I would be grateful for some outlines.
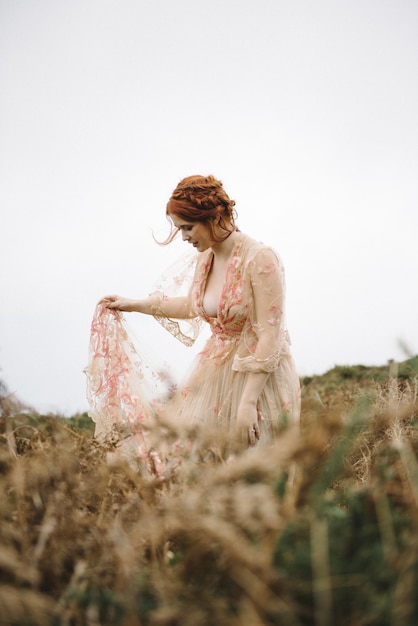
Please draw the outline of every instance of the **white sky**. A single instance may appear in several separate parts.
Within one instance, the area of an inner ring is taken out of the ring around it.
[[[178,181],[191,173],[215,174],[237,204],[240,229],[278,249],[286,268],[288,297],[287,315],[297,369],[301,375],[320,374],[338,364],[384,365],[389,358],[407,358],[397,343],[404,341],[412,353],[418,353],[417,309],[418,151],[418,2],[412,0],[43,0],[0,0],[0,378],[24,401],[39,409],[69,414],[87,409],[83,368],[87,362],[90,323],[97,300],[107,292],[133,297],[145,295],[159,273],[184,250],[181,241],[161,250],[151,234],[166,235],[165,204]],[[151,319],[135,319],[165,356],[173,349],[169,335]]]

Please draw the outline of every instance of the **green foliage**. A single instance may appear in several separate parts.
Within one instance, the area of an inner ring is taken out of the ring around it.
[[[316,386],[321,389],[325,389],[331,391],[340,386],[344,387],[348,383],[351,385],[355,384],[357,389],[373,387],[377,384],[383,384],[393,375],[402,379],[412,379],[418,376],[418,355],[396,364],[390,361],[387,366],[342,365],[338,365],[323,374],[319,376],[308,376],[302,378],[302,384],[306,386]]]
[[[87,412],[81,414],[77,414],[68,418],[62,418],[65,420],[65,424],[76,431],[83,432],[86,434],[94,434],[94,428],[95,424],[89,416]]]
[[[285,429],[275,447],[240,455],[227,464],[215,454],[211,462],[197,462],[191,453],[162,478],[148,476],[123,459],[108,461],[113,445],[94,440],[93,424],[86,413],[68,418],[4,411],[0,426],[0,625],[29,623],[44,626],[81,626],[99,623],[103,626],[260,626],[414,626],[418,621],[418,419],[415,364],[413,359],[398,370],[409,376],[391,377],[387,368],[380,384],[367,368],[335,368],[322,379],[306,381],[302,396],[302,427]]]
[[[398,377],[401,379],[410,379],[418,376],[418,355],[417,355],[399,364],[398,371]]]

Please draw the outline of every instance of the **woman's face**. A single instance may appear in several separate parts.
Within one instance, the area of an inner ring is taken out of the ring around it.
[[[195,248],[200,252],[204,251],[216,244],[212,237],[211,229],[206,223],[198,222],[188,222],[174,215],[170,214],[169,215],[175,227],[179,229],[181,233],[183,241],[189,242]]]

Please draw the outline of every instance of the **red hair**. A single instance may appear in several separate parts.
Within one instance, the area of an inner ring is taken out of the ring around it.
[[[212,227],[216,224],[225,230],[225,238],[230,234],[231,225],[235,230],[235,201],[230,199],[221,182],[211,175],[207,176],[193,175],[181,180],[172,194],[167,204],[166,213],[168,220],[173,215],[188,222],[198,222],[207,223],[211,229],[214,240],[222,241],[224,238],[216,238]],[[171,233],[164,243],[170,243],[179,231],[172,225]]]

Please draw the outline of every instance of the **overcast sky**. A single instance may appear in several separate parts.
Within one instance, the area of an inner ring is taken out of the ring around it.
[[[320,374],[338,364],[384,365],[390,359],[406,359],[400,340],[415,355],[418,351],[417,245],[418,215],[418,3],[414,0],[41,0],[0,0],[0,377],[20,399],[38,409],[70,414],[87,409],[83,369],[87,362],[90,324],[97,300],[104,294],[117,293],[131,297],[145,295],[161,271],[184,250],[180,241],[161,249],[151,235],[166,236],[165,204],[180,179],[193,173],[216,175],[236,202],[240,230],[276,248],[285,264],[287,281],[287,319],[299,375]],[[162,354],[178,354],[154,319],[134,319]],[[184,350],[173,358],[180,364],[193,356]]]

